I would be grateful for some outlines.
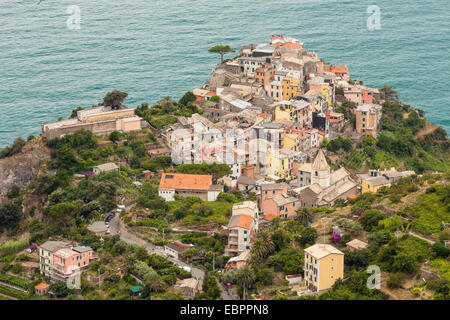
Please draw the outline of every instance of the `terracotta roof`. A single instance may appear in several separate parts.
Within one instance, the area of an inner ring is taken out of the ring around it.
[[[250,230],[252,226],[253,222],[253,218],[249,216],[241,214],[242,215],[236,215],[232,216],[228,225],[229,228],[233,228],[238,227]]]
[[[276,219],[276,215],[274,214],[268,214],[267,216],[266,214],[264,218],[269,221],[272,221],[275,217]]]
[[[330,72],[348,72],[348,68],[344,66],[326,66],[325,69],[325,71]]]
[[[176,189],[197,190],[208,191],[212,184],[212,176],[210,175],[181,174],[170,173],[163,173],[160,182],[159,189]]]
[[[356,199],[358,196],[354,194],[350,194],[346,197],[349,199]]]
[[[43,282],[35,286],[35,289],[40,290],[40,291],[44,290],[50,286],[46,283]]]

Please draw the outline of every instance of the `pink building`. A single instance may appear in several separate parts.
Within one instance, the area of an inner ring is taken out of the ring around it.
[[[287,188],[288,188],[287,184],[283,183],[274,183],[270,184],[262,184],[260,190],[261,188],[261,193],[259,201],[259,206],[263,215],[267,216],[268,215],[274,215],[278,212],[278,208],[276,204],[273,200],[274,197],[282,194],[287,193]]]
[[[53,263],[52,278],[59,280],[64,280],[71,276],[88,267],[91,261],[94,257],[94,254],[92,248],[84,246],[78,246],[73,248],[64,248],[60,249],[53,254]]]
[[[326,66],[325,69],[325,71],[330,72],[335,74],[337,80],[341,80],[348,81],[350,78],[349,72],[347,67],[343,66]]]
[[[296,216],[296,211],[299,207],[300,203],[298,199],[287,194],[287,184],[283,183],[275,183],[271,184],[261,184],[261,193],[259,201],[261,210],[266,220],[271,220],[277,217],[284,218],[292,218]]]
[[[350,85],[344,88],[344,95],[346,99],[355,103],[358,105],[367,104],[372,104],[373,102],[373,89],[365,87],[366,86],[356,85]]]
[[[330,124],[334,124],[341,128],[344,126],[344,114],[340,113],[336,113],[334,112],[330,109],[329,108],[326,112],[326,117]]]
[[[283,97],[283,87],[282,82],[278,81],[271,81],[266,87],[267,94],[275,100],[273,101],[281,101]]]

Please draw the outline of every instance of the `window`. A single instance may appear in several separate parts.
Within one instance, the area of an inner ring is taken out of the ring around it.
[[[247,238],[244,238],[244,242],[247,242]]]
[[[318,176],[318,171],[315,171],[315,176]]]
[[[244,230],[244,234],[247,234],[247,230]]]

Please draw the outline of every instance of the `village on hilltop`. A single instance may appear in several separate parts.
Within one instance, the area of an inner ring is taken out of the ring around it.
[[[159,294],[164,290],[147,281],[146,275],[159,269],[146,255],[156,255],[169,260],[181,270],[170,280],[160,273],[170,292],[180,289],[185,300],[203,295],[214,297],[204,279],[218,279],[221,299],[247,299],[251,283],[242,282],[239,277],[252,263],[272,267],[282,275],[280,281],[298,296],[315,296],[329,291],[345,278],[344,264],[349,253],[353,262],[359,250],[368,250],[369,242],[363,233],[376,230],[361,217],[373,209],[374,197],[407,178],[419,179],[413,170],[398,170],[386,160],[387,168],[364,166],[350,166],[328,149],[326,145],[336,140],[343,144],[336,150],[345,149],[345,144],[373,146],[381,130],[385,93],[350,78],[348,66],[333,66],[306,49],[300,40],[280,35],[270,35],[270,43],[244,46],[235,58],[224,60],[211,71],[209,80],[185,95],[189,103],[183,103],[183,113],[176,113],[176,105],[167,98],[153,107],[143,104],[134,110],[120,103],[99,105],[89,109],[76,110],[72,118],[42,125],[42,137],[47,141],[54,141],[56,153],[62,153],[61,143],[70,144],[70,136],[82,132],[90,132],[93,136],[110,137],[97,146],[107,154],[100,163],[86,150],[78,153],[84,162],[71,172],[75,191],[79,184],[91,189],[90,183],[105,183],[101,177],[120,182],[107,217],[88,220],[87,233],[100,238],[98,247],[112,235],[128,243],[138,243],[145,247],[144,260],[156,270],[143,270],[149,267],[122,261],[110,272],[120,279],[129,274],[133,279],[127,287],[129,296],[136,298],[147,295],[147,287]],[[48,282],[67,281],[89,270],[89,277],[95,285],[106,280],[100,277],[99,253],[79,235],[77,241],[53,238],[28,249],[38,255],[40,273],[48,279],[35,287],[36,295],[47,295],[49,288]],[[296,243],[288,254],[271,259],[271,255],[282,250],[287,237]],[[75,199],[68,194],[53,196],[48,196],[54,207],[59,199]],[[271,289],[257,298],[283,295],[280,289]],[[212,51],[224,55],[231,52],[230,48],[218,48]],[[376,222],[391,217],[371,212]],[[344,207],[356,202],[362,204],[359,210]],[[285,235],[286,230],[297,230],[292,239]],[[394,221],[400,225],[411,221],[404,217]],[[269,285],[270,281],[256,280],[261,288]],[[135,156],[123,156],[128,145]],[[329,215],[336,210],[341,210],[344,217]],[[142,147],[135,141],[136,137],[146,139]],[[369,206],[356,199],[370,199]],[[106,200],[98,197],[101,208]],[[55,157],[62,163],[68,157]],[[282,261],[296,258],[288,263]]]

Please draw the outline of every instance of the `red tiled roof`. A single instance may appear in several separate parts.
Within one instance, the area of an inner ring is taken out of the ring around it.
[[[325,69],[328,72],[348,72],[348,68],[344,66],[326,66]]]
[[[160,182],[159,189],[178,189],[197,190],[208,191],[212,184],[212,176],[210,175],[181,174],[170,173],[163,173]]]
[[[46,283],[43,282],[35,286],[35,290],[36,289],[41,291],[44,290],[48,287],[50,286]]]

